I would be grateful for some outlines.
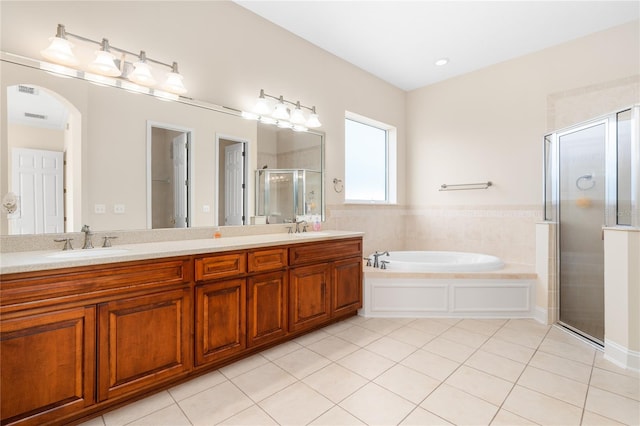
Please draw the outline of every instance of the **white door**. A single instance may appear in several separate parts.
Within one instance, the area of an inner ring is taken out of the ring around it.
[[[186,133],[183,133],[173,139],[173,168],[174,196],[174,208],[175,228],[186,228],[188,225],[188,199],[187,156],[187,152],[188,146]]]
[[[63,152],[18,148],[13,148],[12,153],[12,190],[19,198],[19,210],[14,218],[10,218],[10,234],[35,234],[64,232],[64,202],[63,179]]]
[[[244,191],[245,187],[244,178],[244,143],[236,143],[225,147],[225,225],[244,225]]]

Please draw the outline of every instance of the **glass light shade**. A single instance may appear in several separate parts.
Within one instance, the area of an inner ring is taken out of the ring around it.
[[[280,120],[277,122],[277,126],[280,128],[292,128],[293,126],[290,122],[282,120]]]
[[[251,120],[257,120],[261,117],[257,114],[245,111],[242,111],[241,116],[246,119]]]
[[[167,73],[167,78],[165,82],[162,87],[166,91],[180,95],[185,93],[188,91],[183,84],[182,79],[183,81],[183,76],[178,73],[172,72]]]
[[[314,113],[312,113],[306,123],[306,126],[310,128],[314,128],[321,127],[321,122],[319,121],[318,114]]]
[[[121,72],[115,64],[114,60],[115,56],[109,52],[101,50],[96,52],[96,57],[94,61],[88,66],[89,70],[98,74],[114,77],[121,75]]]
[[[261,116],[259,119],[260,122],[266,124],[277,124],[277,120],[274,119],[269,117]]]
[[[275,107],[274,111],[272,115],[274,118],[279,119],[288,120],[290,116],[287,108],[285,104],[283,103],[277,103]]]
[[[137,84],[145,86],[152,86],[157,82],[151,73],[151,69],[149,65],[143,62],[135,62],[134,65],[134,69],[128,77],[132,81]]]
[[[46,49],[41,51],[41,54],[47,59],[60,64],[73,66],[78,64],[78,60],[72,52],[73,44],[67,40],[59,37],[52,37],[49,39],[51,43]]]
[[[271,110],[268,100],[264,97],[259,97],[254,108],[254,112],[260,115],[270,114]]]
[[[293,128],[294,131],[300,132],[304,132],[308,131],[308,128],[302,125],[294,125]]]
[[[295,124],[303,124],[307,121],[305,116],[303,112],[300,108],[296,107],[293,111],[291,115],[290,121]]]

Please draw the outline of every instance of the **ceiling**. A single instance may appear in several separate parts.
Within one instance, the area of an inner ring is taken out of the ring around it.
[[[540,50],[640,18],[640,1],[469,1],[307,1],[235,0],[236,3],[325,50],[401,89],[408,91]],[[448,64],[441,66],[433,65],[439,58],[449,58]]]

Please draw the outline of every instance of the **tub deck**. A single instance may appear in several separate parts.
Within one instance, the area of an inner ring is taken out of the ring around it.
[[[477,272],[402,272],[364,267],[364,303],[360,314],[366,317],[462,317],[485,318],[535,318],[535,284],[537,276],[532,265],[507,264],[503,269],[495,271]]]

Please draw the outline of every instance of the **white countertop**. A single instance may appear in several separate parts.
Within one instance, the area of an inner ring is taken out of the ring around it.
[[[316,241],[337,239],[362,236],[363,232],[333,231],[320,231],[295,234],[280,233],[276,234],[251,235],[232,237],[171,241],[118,245],[114,245],[109,249],[97,248],[84,250],[80,249],[65,252],[60,250],[32,251],[5,253],[0,254],[0,274],[37,271],[82,266],[161,258],[236,250]]]

